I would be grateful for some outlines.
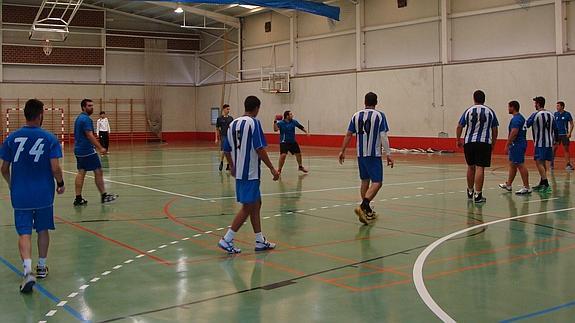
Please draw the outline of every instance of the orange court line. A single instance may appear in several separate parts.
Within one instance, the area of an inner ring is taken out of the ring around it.
[[[429,280],[441,277],[448,275],[486,267],[499,264],[504,264],[513,262],[518,260],[531,258],[536,256],[547,255],[553,253],[565,251],[575,249],[575,244],[572,244],[565,247],[551,249],[549,250],[543,251],[537,254],[526,254],[512,257],[507,259],[490,261],[475,265],[462,267],[454,270],[443,271],[431,274],[424,277]],[[375,289],[379,289],[388,287],[400,284],[411,283],[413,282],[413,279],[398,281],[382,285],[378,285],[361,288],[361,291],[367,291]]]
[[[152,255],[132,246],[114,239],[108,237],[96,231],[87,228],[83,226],[66,220],[56,215],[55,218],[64,223],[74,227],[78,229],[89,233],[103,240],[108,241],[119,246],[137,253],[138,254],[143,254],[147,257],[162,265],[169,266],[173,265],[173,263],[162,258]]]

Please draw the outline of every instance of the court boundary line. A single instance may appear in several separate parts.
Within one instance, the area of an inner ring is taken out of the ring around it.
[[[430,253],[440,245],[458,235],[480,228],[495,224],[524,218],[539,215],[554,213],[560,213],[575,210],[575,206],[571,208],[567,208],[527,214],[491,221],[466,228],[447,235],[433,242],[424,249],[417,258],[413,268],[412,277],[413,275],[413,282],[420,297],[427,307],[443,322],[456,323],[456,321],[439,306],[431,296],[425,285],[423,274],[423,266]]]
[[[575,306],[575,301],[571,301],[571,302],[566,303],[541,310],[534,312],[518,316],[500,321],[500,323],[508,323],[522,320],[532,318],[543,315],[559,310],[570,307]]]
[[[320,189],[312,190],[294,191],[286,192],[266,193],[262,193],[261,196],[273,196],[293,194],[309,193],[320,192],[341,190],[356,189],[360,188],[360,186],[351,186],[349,187],[340,187]],[[430,183],[448,181],[452,181],[465,179],[467,177],[456,177],[458,178],[439,179],[423,181],[405,182],[385,184],[382,184],[383,187],[396,186]],[[215,201],[217,200],[234,199],[237,197],[235,196],[227,196],[225,197],[218,197],[210,198],[206,199]]]
[[[61,304],[61,299],[60,299],[50,292],[39,283],[37,282],[35,285],[35,289],[39,291],[43,296],[55,303]],[[70,306],[65,304],[61,307],[65,309],[65,311],[81,322],[92,322],[84,318],[80,313]],[[18,275],[23,276],[23,273],[18,270],[13,264],[6,259],[0,255],[0,262],[2,263],[12,271]]]
[[[108,179],[104,178],[104,181],[116,184],[139,188],[153,191],[170,195],[182,197],[190,199],[198,200],[203,201],[210,201],[210,199],[203,198],[179,193],[162,190],[154,188],[141,185],[123,182]],[[78,173],[65,170],[63,170],[63,172],[68,174],[75,175]],[[95,177],[91,175],[86,175],[86,177],[93,178]]]

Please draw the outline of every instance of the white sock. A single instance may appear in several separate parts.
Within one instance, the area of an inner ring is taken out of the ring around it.
[[[32,272],[32,260],[30,259],[24,259],[23,261],[24,271],[24,275],[28,274]]]
[[[224,236],[225,237],[223,237],[225,241],[230,242],[234,239],[236,232],[235,232],[230,228]]]
[[[42,268],[46,267],[46,262],[47,258],[39,258],[38,261],[38,266]]]
[[[256,240],[256,242],[264,242],[265,240],[264,236],[263,236],[262,232],[257,233],[255,234]]]

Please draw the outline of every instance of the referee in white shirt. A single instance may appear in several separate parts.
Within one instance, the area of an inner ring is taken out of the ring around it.
[[[100,117],[97,121],[96,133],[99,139],[100,144],[107,150],[109,149],[109,137],[110,129],[109,122],[106,116],[104,111],[100,111]]]

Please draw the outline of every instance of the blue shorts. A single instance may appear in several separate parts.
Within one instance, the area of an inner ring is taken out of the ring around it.
[[[376,183],[381,183],[383,180],[383,166],[381,157],[358,157],[359,174],[361,180],[370,180]]]
[[[535,147],[534,159],[537,161],[552,161],[553,159],[553,149],[550,147]]]
[[[225,149],[225,144],[227,141],[227,136],[222,136],[220,142],[220,151],[224,151]]]
[[[524,144],[512,144],[509,148],[509,160],[514,164],[515,164],[519,165],[524,163],[525,161],[525,157],[526,147],[528,147]]]
[[[79,170],[92,171],[102,168],[101,164],[100,159],[97,153],[94,153],[94,154],[86,156],[81,156],[83,157],[76,156],[77,164],[77,169]]]
[[[32,233],[32,229],[34,229],[38,232],[55,229],[54,222],[53,210],[53,206],[39,209],[25,209],[27,210],[15,209],[14,211],[14,215],[16,230],[19,235],[29,235]]]
[[[261,200],[260,184],[260,180],[236,180],[236,193],[237,201],[243,204],[251,204],[257,202]]]

